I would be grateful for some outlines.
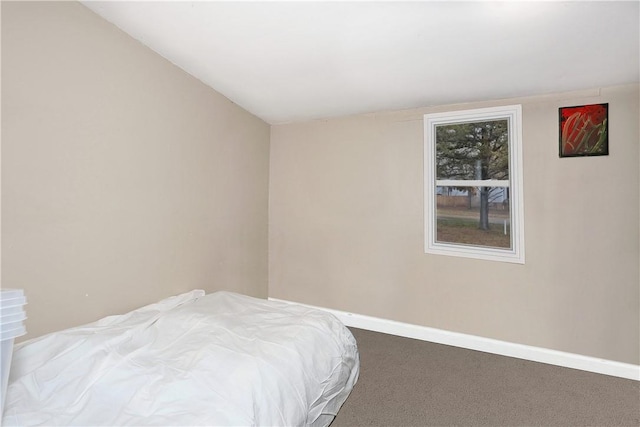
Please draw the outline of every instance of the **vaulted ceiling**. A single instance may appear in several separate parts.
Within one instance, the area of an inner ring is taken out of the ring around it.
[[[636,1],[573,2],[337,2],[202,2],[180,1],[152,2],[115,1],[105,2],[83,1],[85,5],[164,57],[270,124],[426,106],[497,99],[638,82],[640,78],[640,3]]]

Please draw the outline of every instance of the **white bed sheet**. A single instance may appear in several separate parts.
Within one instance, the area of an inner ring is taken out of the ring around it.
[[[359,369],[359,357],[355,340],[347,328],[329,313],[300,306],[263,300],[227,292],[218,292],[204,296],[204,291],[192,291],[119,316],[111,316],[91,324],[43,336],[16,346],[2,425],[222,425],[271,426],[328,425],[348,395],[357,380]]]

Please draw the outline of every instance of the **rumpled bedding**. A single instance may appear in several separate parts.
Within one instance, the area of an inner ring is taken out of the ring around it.
[[[355,340],[349,330],[331,314],[301,306],[263,300],[228,292],[221,292],[205,295],[203,291],[195,290],[122,315],[108,317],[91,324],[54,333],[19,344],[15,347],[2,425],[114,425],[325,426],[329,424],[357,381],[359,370],[359,357]]]

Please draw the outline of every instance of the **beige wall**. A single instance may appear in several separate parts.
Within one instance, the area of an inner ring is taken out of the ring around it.
[[[639,261],[639,89],[636,85],[499,102],[432,108],[275,126],[271,130],[269,257],[269,296],[278,298],[436,328],[636,364],[640,363]],[[508,104],[523,103],[523,134],[526,265],[521,265],[425,254],[423,250],[423,113]],[[610,134],[610,156],[560,159],[558,155],[558,107],[609,102]]]
[[[228,289],[265,298],[267,291],[267,229],[269,126],[137,42],[77,2],[2,2],[2,286],[26,289],[29,337],[122,312],[196,287],[210,291]]]

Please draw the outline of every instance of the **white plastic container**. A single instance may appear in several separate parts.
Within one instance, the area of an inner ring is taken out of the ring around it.
[[[0,292],[0,364],[1,384],[0,407],[0,418],[2,417],[12,358],[14,339],[27,333],[24,325],[24,321],[27,317],[23,307],[27,302],[22,289],[2,289]]]

